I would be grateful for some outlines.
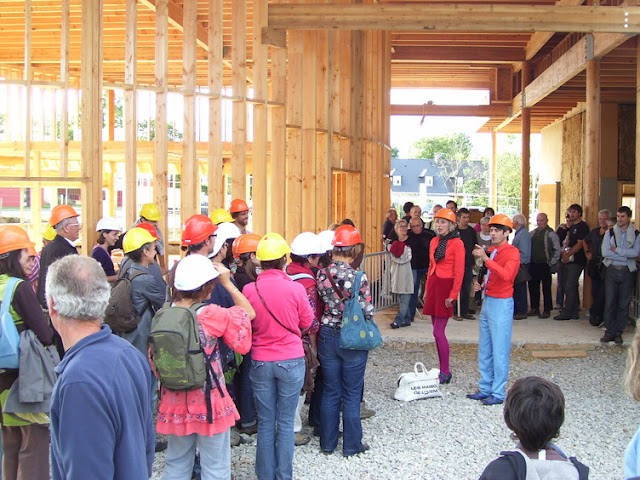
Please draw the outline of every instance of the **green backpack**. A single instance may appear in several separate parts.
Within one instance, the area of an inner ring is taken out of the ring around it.
[[[207,400],[207,415],[209,423],[212,423],[212,417],[210,395],[212,388],[212,378],[223,398],[224,393],[211,365],[211,357],[206,354],[201,344],[197,316],[197,310],[205,304],[196,303],[189,308],[166,305],[154,315],[148,340],[150,352],[160,383],[169,390],[178,391],[192,390],[204,387]]]

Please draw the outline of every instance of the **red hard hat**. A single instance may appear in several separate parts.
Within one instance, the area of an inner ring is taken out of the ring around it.
[[[443,218],[450,221],[455,224],[457,220],[455,212],[454,213],[452,209],[444,208],[440,210],[434,215],[434,218]]]
[[[333,241],[332,240],[332,245],[337,246],[351,246],[363,243],[362,239],[360,234],[356,228],[350,225],[342,225],[335,230]]]
[[[231,213],[235,213],[240,212],[247,211],[250,209],[249,208],[247,204],[244,200],[240,199],[233,199],[230,206],[229,211]]]
[[[232,250],[234,258],[239,258],[241,254],[248,253],[252,253],[257,251],[257,246],[262,237],[257,234],[251,233],[249,234],[244,234],[237,237],[234,241],[232,245]]]
[[[136,227],[145,229],[146,230],[156,239],[160,238],[159,237],[156,227],[151,224],[146,222],[143,222],[138,224],[137,223]]]
[[[492,224],[500,225],[508,227],[512,232],[513,230],[513,225],[511,220],[507,215],[501,214],[497,214],[493,216],[492,216],[489,222],[490,226]]]
[[[79,215],[71,206],[62,204],[64,205],[58,205],[52,209],[49,223],[54,227],[62,221],[68,218],[78,217]]]
[[[213,223],[209,217],[201,214],[195,214],[188,218],[184,224],[182,230],[181,245],[183,246],[196,245],[204,241],[213,234],[217,228]]]

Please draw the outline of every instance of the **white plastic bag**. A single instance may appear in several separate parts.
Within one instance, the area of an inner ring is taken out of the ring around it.
[[[414,372],[403,373],[399,376],[397,388],[394,395],[395,399],[408,402],[413,400],[443,396],[439,389],[439,369],[433,369],[427,371],[422,362],[417,362],[414,366]]]

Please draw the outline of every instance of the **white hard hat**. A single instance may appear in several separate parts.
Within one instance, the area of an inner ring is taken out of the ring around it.
[[[291,253],[300,256],[306,256],[316,254],[324,254],[326,251],[323,244],[317,235],[311,232],[303,232],[296,236],[291,244]]]
[[[219,276],[219,272],[214,267],[211,261],[205,256],[198,254],[190,254],[179,262],[176,268],[174,280],[174,288],[180,291],[190,291],[195,290],[211,280]]]
[[[318,235],[319,240],[320,238],[321,248],[323,248],[323,253],[327,251],[333,250],[333,246],[332,242],[334,237],[335,232],[331,230],[323,230]]]
[[[104,217],[97,222],[96,228],[96,232],[103,230],[122,231],[122,229],[119,224],[119,223],[115,218],[111,217]]]
[[[215,232],[215,236],[214,247],[212,253],[208,256],[211,258],[218,254],[222,247],[225,242],[230,239],[235,239],[242,234],[240,230],[234,223],[224,222],[219,224],[218,223],[218,228]]]

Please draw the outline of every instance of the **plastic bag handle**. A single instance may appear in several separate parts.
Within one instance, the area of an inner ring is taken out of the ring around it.
[[[414,372],[418,375],[422,374],[426,375],[427,373],[425,365],[421,362],[416,362],[414,366]]]

